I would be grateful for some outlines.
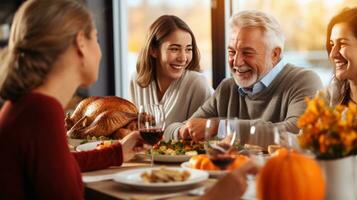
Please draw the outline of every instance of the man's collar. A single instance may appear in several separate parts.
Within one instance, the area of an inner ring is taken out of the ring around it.
[[[286,64],[286,62],[283,58],[266,74],[260,81],[266,87],[268,87],[275,78],[282,70]]]
[[[238,88],[238,92],[243,96],[248,95],[252,95],[256,94],[260,92],[271,84],[271,83],[282,70],[285,66],[286,65],[286,61],[282,58],[264,77],[259,81],[254,84],[251,88],[244,88],[240,87]]]

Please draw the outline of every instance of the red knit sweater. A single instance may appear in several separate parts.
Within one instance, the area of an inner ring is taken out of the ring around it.
[[[71,154],[68,148],[64,123],[64,111],[59,102],[51,97],[36,93],[30,93],[15,102],[7,101],[0,111],[0,158],[2,158],[0,166],[0,199],[83,199],[83,185],[80,170],[85,171],[99,169],[122,164],[122,149],[120,144],[114,145],[110,148],[104,149],[100,151],[96,150]]]

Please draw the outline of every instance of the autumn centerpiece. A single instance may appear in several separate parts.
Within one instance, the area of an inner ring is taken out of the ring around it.
[[[301,134],[299,136],[299,142],[302,148],[307,149],[314,153],[320,165],[324,171],[327,186],[326,190],[327,192],[326,196],[327,200],[337,199],[352,200],[357,199],[357,193],[356,189],[357,181],[357,155],[357,105],[352,103],[348,104],[348,106],[340,105],[334,107],[330,107],[322,92],[312,99],[307,99],[307,108],[305,112],[300,118],[298,122],[298,126],[301,130]]]
[[[298,126],[302,131],[299,137],[299,141],[302,148],[309,149],[320,159],[334,159],[357,154],[357,105],[352,103],[347,106],[339,105],[335,107],[329,106],[325,98],[323,93],[321,93],[312,99],[307,99],[307,108],[304,114],[298,119]]]

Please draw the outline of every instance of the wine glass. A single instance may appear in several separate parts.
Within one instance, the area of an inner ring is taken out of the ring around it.
[[[288,131],[286,127],[282,125],[275,125],[273,129],[274,131],[274,145],[269,145],[268,147],[268,151],[271,155],[272,154],[277,150],[280,148],[285,148],[289,150],[291,150],[293,149],[297,151],[299,150],[299,146],[297,142],[297,136],[294,134]]]
[[[259,121],[255,121],[251,126],[249,132],[249,136],[245,145],[246,149],[252,154],[255,155],[259,155],[264,153],[264,151],[270,143],[272,142],[268,139],[272,137],[269,135],[273,135],[273,128],[263,122]]]
[[[235,149],[233,145],[236,140],[237,135],[237,131],[236,126],[237,121],[233,119],[221,119],[215,118],[213,119],[209,119],[206,121],[205,134],[205,147],[206,153],[214,165],[218,167],[222,170],[224,170],[234,161],[235,157]]]
[[[164,110],[162,105],[156,104],[144,104],[146,105],[141,105],[139,109],[138,122],[138,128],[141,136],[145,143],[146,143],[151,146],[150,150],[151,158],[151,168],[153,165],[154,158],[153,151],[153,145],[157,144],[162,139],[165,128],[165,115]]]
[[[245,149],[249,152],[248,154],[251,160],[255,161],[258,165],[264,165],[266,161],[269,157],[268,150],[271,145],[276,144],[278,145],[279,143],[274,142],[275,140],[279,142],[279,138],[275,138],[275,128],[274,124],[261,121],[254,121],[256,122],[252,123],[249,132],[249,136],[247,140],[247,144],[245,144]]]

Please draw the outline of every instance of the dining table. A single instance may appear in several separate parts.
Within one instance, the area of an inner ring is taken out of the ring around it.
[[[115,200],[119,199],[128,200],[152,200],[165,199],[176,200],[183,199],[187,200],[194,199],[199,199],[200,196],[217,182],[223,175],[211,177],[211,174],[208,179],[189,187],[181,189],[159,190],[146,190],[121,184],[113,180],[114,175],[123,171],[150,167],[150,161],[147,159],[138,158],[128,162],[123,163],[122,166],[115,166],[105,169],[87,172],[82,173],[82,177],[85,187],[85,199],[89,200],[93,199],[98,200]],[[244,200],[255,200],[255,177],[248,177],[248,187],[245,193],[241,199]],[[153,167],[165,166],[168,167],[180,167],[180,163],[173,163],[157,162]]]
[[[90,200],[116,200],[120,199],[127,200],[147,200],[168,199],[172,200],[183,199],[197,199],[213,186],[219,179],[225,175],[225,172],[209,172],[209,178],[197,183],[189,185],[189,187],[172,187],[168,189],[155,188],[155,190],[145,188],[135,187],[120,183],[114,180],[115,175],[124,172],[130,172],[137,169],[146,169],[151,168],[151,161],[150,163],[151,156],[140,154],[138,154],[135,158],[128,162],[124,162],[121,166],[114,166],[104,169],[86,172],[82,172],[82,178],[84,185],[85,199]],[[165,159],[161,160],[156,157],[153,167],[165,167],[172,168],[170,167],[181,168],[185,162],[174,157],[168,159],[168,156],[164,156]],[[242,198],[244,200],[255,200],[255,177],[248,177],[248,187]],[[69,139],[69,146],[71,151],[78,151],[78,146],[82,140]],[[96,143],[88,145],[89,149],[81,149],[84,150],[88,150],[93,148]]]

